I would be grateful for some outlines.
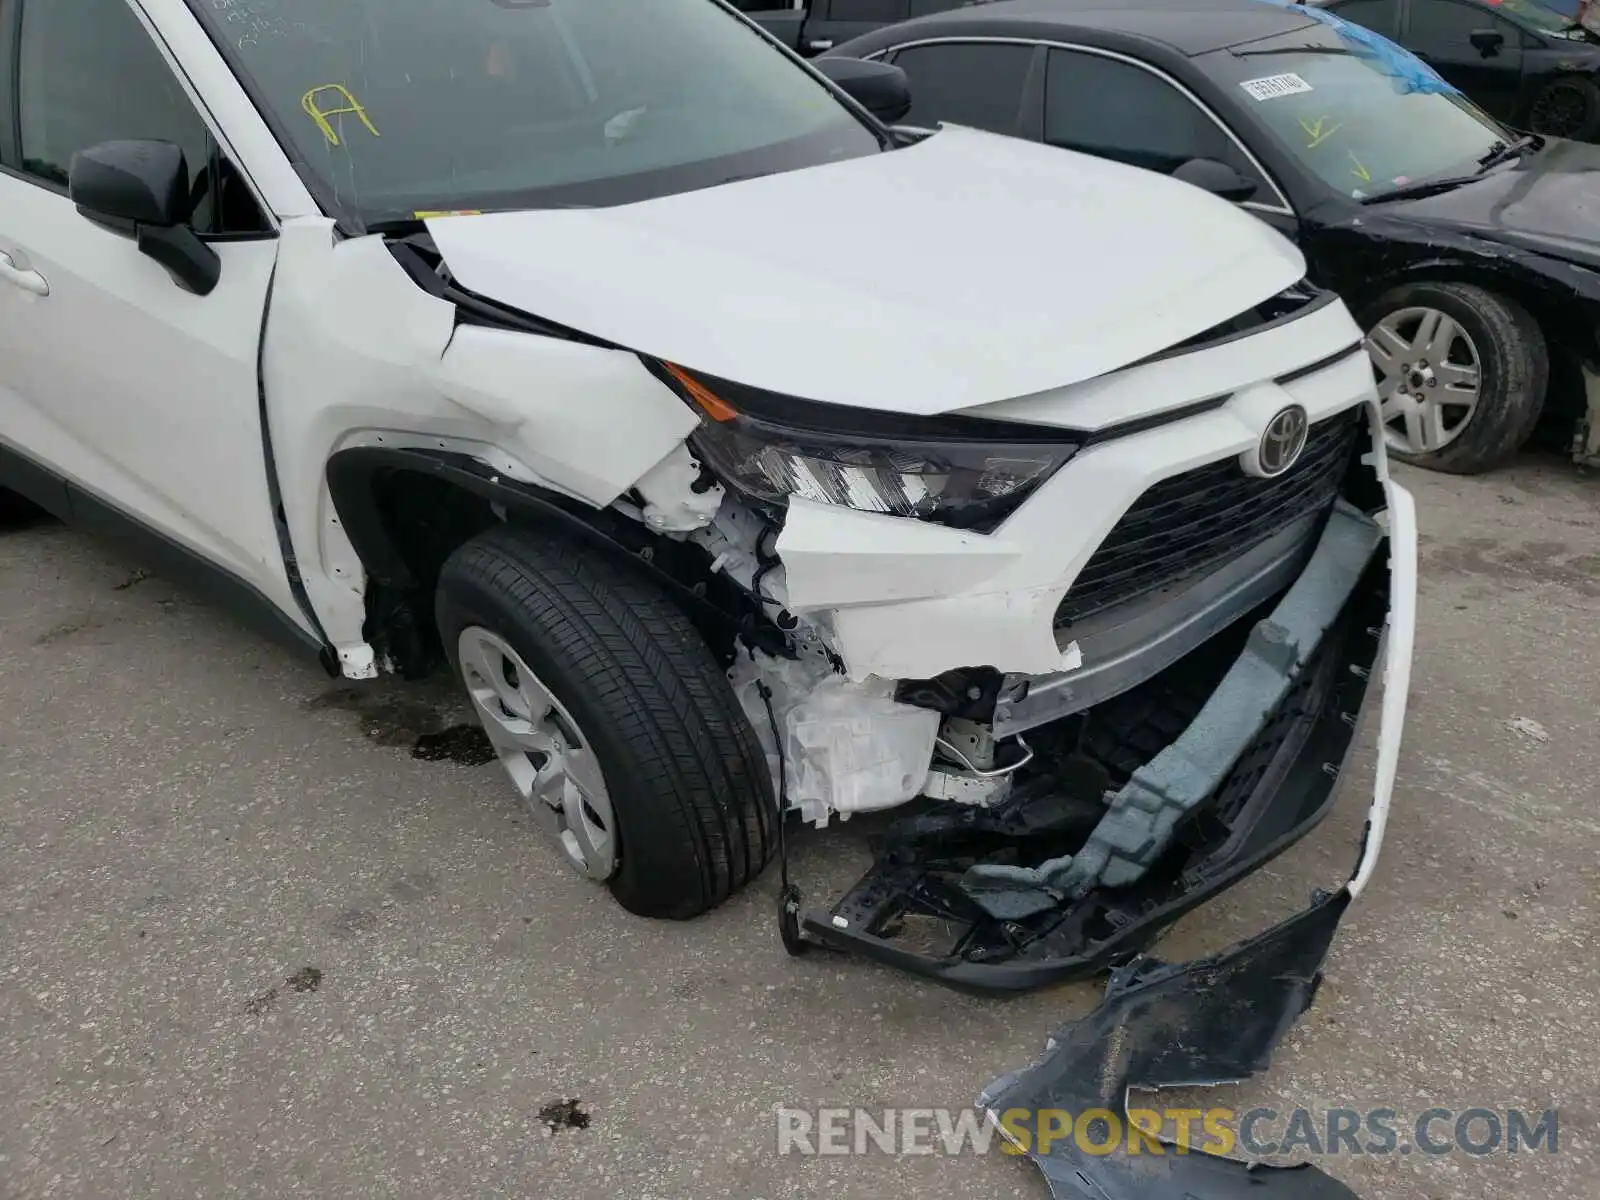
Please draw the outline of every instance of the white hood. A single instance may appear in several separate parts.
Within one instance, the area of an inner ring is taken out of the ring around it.
[[[1145,171],[1010,138],[951,127],[910,148],[619,207],[517,212],[433,219],[426,224],[453,275],[464,287],[528,313],[702,372],[808,399],[909,413],[937,413],[1027,395],[1101,375],[1189,338],[1288,287],[1304,275],[1304,259],[1288,240],[1242,210],[1189,186]]]

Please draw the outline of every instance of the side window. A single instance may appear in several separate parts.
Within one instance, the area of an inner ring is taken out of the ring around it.
[[[17,97],[22,171],[47,183],[64,189],[73,153],[104,141],[120,139],[166,140],[182,147],[190,174],[196,231],[204,233],[258,233],[267,226],[238,176],[222,166],[203,121],[126,0],[22,0]]]
[[[1504,35],[1508,46],[1521,45],[1521,33],[1516,27],[1486,12],[1481,8],[1446,0],[1412,0],[1410,15],[1408,40],[1425,45],[1469,45],[1471,32],[1492,29]]]
[[[1347,2],[1328,6],[1329,10],[1341,18],[1381,34],[1393,37],[1398,31],[1399,0],[1347,0]]]
[[[1013,134],[1018,130],[1024,85],[1035,51],[1028,45],[983,43],[943,43],[905,49],[894,56],[893,63],[907,72],[913,106],[903,122],[928,127],[944,121],[1000,133]]]
[[[1261,176],[1228,135],[1193,101],[1160,77],[1138,66],[1094,54],[1057,50],[1051,52],[1046,79],[1045,108],[1045,139],[1047,143],[1170,174],[1189,159],[1203,157],[1227,163],[1254,180]]]

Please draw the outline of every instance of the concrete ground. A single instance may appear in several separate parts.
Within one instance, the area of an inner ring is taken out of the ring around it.
[[[1098,984],[1002,1002],[965,998],[853,960],[785,957],[772,926],[775,874],[711,917],[681,926],[632,920],[534,839],[495,769],[414,759],[412,743],[457,709],[450,689],[351,691],[81,536],[47,524],[0,538],[0,1196],[768,1197],[1045,1197],[1035,1168],[1010,1156],[799,1158],[774,1153],[776,1105],[966,1106],[994,1075],[1030,1061],[1053,1025],[1094,1005]],[[1404,473],[1420,499],[1424,555],[1415,684],[1396,809],[1378,879],[1342,927],[1322,991],[1263,1077],[1209,1094],[1200,1104],[1325,1108],[1559,1108],[1557,1154],[1327,1157],[1323,1166],[1370,1198],[1562,1198],[1600,1195],[1595,1133],[1600,995],[1600,479],[1546,458],[1476,480]],[[1217,948],[1302,904],[1314,886],[1339,882],[1354,859],[1371,759],[1362,754],[1338,810],[1313,838],[1177,928],[1161,949],[1168,958]],[[842,885],[864,859],[858,825],[800,838],[797,874],[811,885]],[[552,1133],[540,1109],[575,1098],[589,1124]]]

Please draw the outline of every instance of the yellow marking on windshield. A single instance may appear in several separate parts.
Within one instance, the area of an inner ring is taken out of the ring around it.
[[[1304,119],[1299,122],[1302,129],[1310,140],[1306,143],[1309,150],[1315,148],[1342,127],[1342,122],[1336,122],[1329,126],[1330,117],[1324,116],[1319,118],[1314,122]]]
[[[375,137],[381,136],[364,108],[343,84],[325,84],[310,89],[302,96],[301,107],[317,125],[332,147],[341,146],[340,138],[327,118],[347,114],[356,116],[370,133]],[[342,103],[341,107],[322,108],[318,97],[327,92],[334,93],[333,100]]]
[[[1370,183],[1372,178],[1369,170],[1353,151],[1348,151],[1349,157],[1354,165],[1352,173],[1364,182]]]

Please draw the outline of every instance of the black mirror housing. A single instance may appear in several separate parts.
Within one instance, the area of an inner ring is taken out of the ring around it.
[[[1491,29],[1482,29],[1472,31],[1469,36],[1470,44],[1485,57],[1491,57],[1497,54],[1504,44],[1505,38],[1501,32]]]
[[[182,225],[189,216],[189,173],[183,150],[171,142],[144,140],[119,140],[100,143],[74,154],[69,165],[69,197],[82,215],[118,223],[162,227]]]
[[[119,140],[100,143],[73,154],[68,171],[68,195],[82,216],[117,233],[133,236],[140,252],[161,265],[179,286],[200,296],[209,295],[220,279],[221,257],[189,227],[191,211],[189,170],[182,148],[170,142],[151,140]]]
[[[1172,177],[1198,187],[1228,201],[1240,202],[1250,199],[1257,192],[1257,184],[1228,164],[1218,160],[1206,158],[1194,158],[1183,163],[1172,173]]]
[[[887,63],[843,57],[824,57],[813,59],[813,65],[826,77],[885,124],[898,121],[910,111],[911,99],[909,82],[904,70]]]

